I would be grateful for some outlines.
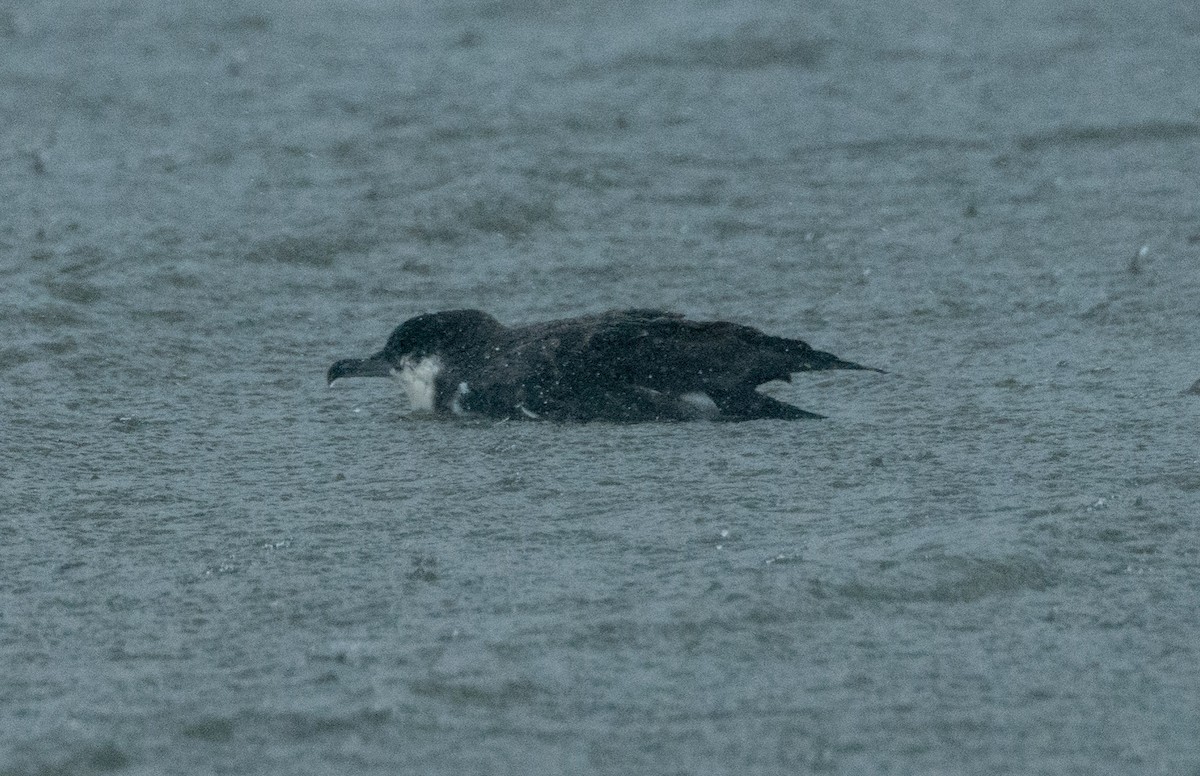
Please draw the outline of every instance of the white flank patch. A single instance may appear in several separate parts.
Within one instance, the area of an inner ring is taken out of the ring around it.
[[[462,405],[462,401],[470,392],[469,384],[465,381],[459,383],[457,390],[451,403],[451,410],[456,415],[461,415],[465,413]]]
[[[720,410],[712,399],[708,394],[701,392],[690,392],[679,395],[680,401],[693,407],[704,417],[714,417],[720,414]]]
[[[417,360],[406,357],[402,358],[400,370],[393,370],[393,375],[398,379],[408,396],[411,410],[429,412],[434,411],[435,389],[435,379],[442,370],[442,364],[435,355]]]

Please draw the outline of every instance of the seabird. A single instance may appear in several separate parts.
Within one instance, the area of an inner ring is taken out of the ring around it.
[[[884,371],[850,362],[814,349],[801,340],[771,336],[751,327],[723,321],[692,321],[679,314],[649,309],[631,309],[512,327],[479,310],[452,310],[418,315],[396,327],[382,350],[366,358],[337,360],[327,371],[328,385],[347,377],[395,377],[404,385],[412,409],[440,415],[474,415],[504,419],[626,422],[707,419],[733,420],[822,418],[757,392],[758,385],[775,380],[790,381],[792,373],[833,369]]]

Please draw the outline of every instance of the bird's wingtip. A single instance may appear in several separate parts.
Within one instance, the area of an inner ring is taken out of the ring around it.
[[[852,370],[870,371],[882,374],[890,374],[887,370],[854,362],[844,361],[839,359],[836,363],[832,364],[832,368]]]

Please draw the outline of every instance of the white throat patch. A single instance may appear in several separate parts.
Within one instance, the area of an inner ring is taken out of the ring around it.
[[[414,359],[406,356],[401,359],[400,370],[393,369],[392,373],[399,381],[408,395],[411,410],[417,412],[430,412],[434,411],[435,393],[435,381],[442,368],[442,363],[436,356]]]

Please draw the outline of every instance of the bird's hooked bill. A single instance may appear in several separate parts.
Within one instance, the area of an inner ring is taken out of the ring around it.
[[[380,353],[364,359],[358,359],[352,358],[339,360],[332,365],[327,372],[327,385],[331,386],[338,379],[346,377],[390,377],[393,369],[392,363]]]

